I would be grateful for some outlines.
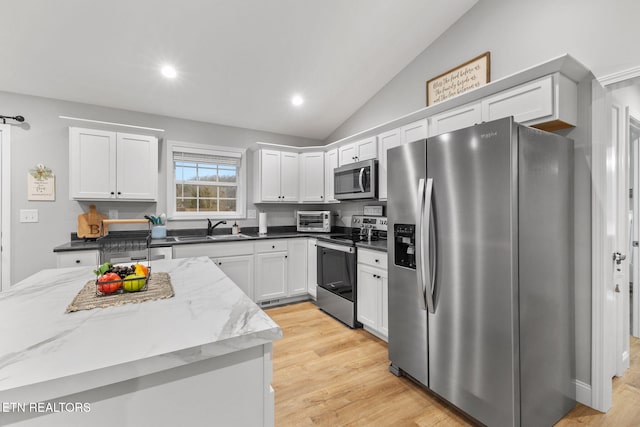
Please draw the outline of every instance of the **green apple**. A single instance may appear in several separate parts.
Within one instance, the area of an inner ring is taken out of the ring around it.
[[[124,290],[128,292],[134,292],[138,291],[144,287],[146,279],[146,276],[142,275],[134,274],[130,274],[124,278],[123,285]]]

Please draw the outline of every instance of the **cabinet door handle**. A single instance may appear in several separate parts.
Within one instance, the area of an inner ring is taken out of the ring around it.
[[[111,191],[113,192],[110,192],[111,195],[115,195],[115,192]]]
[[[375,262],[378,263],[379,263],[379,259],[375,259]]]
[[[119,195],[123,194],[119,191],[116,193]]]
[[[286,256],[285,254],[285,259],[288,258],[287,254]]]
[[[272,245],[272,249],[275,249],[275,247],[276,246]]]
[[[81,261],[78,259],[76,259],[75,262],[77,264],[79,264]]]

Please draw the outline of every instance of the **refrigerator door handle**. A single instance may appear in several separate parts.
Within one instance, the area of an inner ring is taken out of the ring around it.
[[[424,251],[423,226],[425,203],[425,179],[420,179],[418,183],[418,189],[415,218],[416,222],[415,239],[415,244],[416,252],[415,256],[416,262],[416,270],[418,293],[418,299],[419,307],[423,310],[427,310],[425,297],[426,291],[426,284],[424,266],[425,266]]]
[[[358,184],[359,182],[360,191],[364,193],[365,191],[363,179],[364,177],[365,168],[364,167],[360,169],[359,173],[359,177]]]
[[[422,261],[426,268],[428,281],[430,286],[428,292],[425,288],[426,302],[427,309],[429,313],[435,313],[434,298],[436,258],[435,244],[432,251],[431,244],[432,240],[435,239],[435,226],[431,227],[434,222],[431,214],[432,210],[433,180],[432,178],[428,178],[426,182],[426,186],[425,190],[426,194],[425,201],[426,206],[424,210],[424,220],[423,224],[426,224],[427,230],[425,250]]]

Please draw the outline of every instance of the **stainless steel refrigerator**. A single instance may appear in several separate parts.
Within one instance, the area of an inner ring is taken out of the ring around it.
[[[388,168],[389,338],[390,370],[398,375],[406,374],[483,424],[490,426],[550,426],[575,406],[574,363],[573,246],[572,227],[573,145],[570,139],[517,124],[510,117],[482,124],[391,149],[387,153]]]

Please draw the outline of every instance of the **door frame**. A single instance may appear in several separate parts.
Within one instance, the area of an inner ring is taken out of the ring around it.
[[[640,139],[640,124],[639,115],[632,110],[629,115],[629,147],[632,154],[630,161],[633,163],[633,195],[632,204],[633,217],[632,228],[633,232],[632,241],[640,241]],[[632,245],[631,251],[632,277],[630,281],[633,285],[634,290],[632,300],[631,319],[632,317],[631,334],[636,337],[640,337],[640,248]],[[635,128],[638,138],[634,138],[630,128]]]
[[[0,244],[2,248],[0,259],[1,272],[0,279],[0,291],[5,291],[9,289],[11,284],[11,262],[10,251],[11,247],[10,243],[11,231],[11,209],[10,205],[11,201],[11,189],[10,148],[10,125],[0,124],[0,189],[1,193],[0,202]]]
[[[614,306],[613,285],[613,265],[611,261],[614,245],[611,226],[607,221],[607,203],[610,199],[610,188],[615,179],[616,158],[611,139],[611,95],[609,85],[640,77],[640,66],[638,66],[592,80],[592,111],[591,136],[592,162],[591,166],[592,186],[591,212],[592,216],[592,291],[591,388],[591,407],[602,412],[608,412],[612,403],[612,387],[611,368],[616,363],[612,360],[613,352],[609,350],[615,346],[614,335],[608,332],[614,329],[612,322]]]
[[[611,94],[595,78],[592,82],[592,198],[591,202],[592,218],[592,338],[591,347],[591,407],[605,413],[610,409],[612,401],[612,385],[610,369],[613,363],[611,349],[614,345],[613,335],[607,332],[611,330],[613,292],[612,285],[613,271],[611,256],[613,250],[611,226],[607,222],[610,217],[607,207],[609,203],[612,174],[615,170],[615,163],[611,158]]]

